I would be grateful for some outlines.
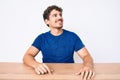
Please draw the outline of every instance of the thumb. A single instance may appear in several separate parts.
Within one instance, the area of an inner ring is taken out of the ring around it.
[[[77,72],[76,71],[75,75],[80,75],[81,74],[81,70]]]
[[[55,70],[52,69],[49,71],[53,72]]]

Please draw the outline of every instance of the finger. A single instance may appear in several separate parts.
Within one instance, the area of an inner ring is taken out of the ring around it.
[[[38,67],[38,72],[39,70],[40,74],[44,74],[44,71],[40,68],[42,67]]]
[[[89,72],[87,70],[86,72],[85,70],[84,77],[83,79],[86,80]]]
[[[94,78],[95,77],[95,73],[94,71],[91,78]]]
[[[35,72],[38,74],[40,74],[39,70],[35,69]]]
[[[48,69],[48,65],[47,67],[44,63],[43,65],[46,69],[48,72],[49,73],[51,74],[51,72],[49,68]]]
[[[81,74],[81,80],[83,80],[84,76],[84,73],[86,72],[82,71]]]
[[[87,80],[88,78],[88,80],[91,79],[92,75],[93,72],[90,70],[88,76]]]
[[[35,70],[36,73],[39,74],[43,74],[43,72],[38,66]]]
[[[41,70],[45,73],[47,73],[47,71],[45,67],[44,66],[40,66]]]

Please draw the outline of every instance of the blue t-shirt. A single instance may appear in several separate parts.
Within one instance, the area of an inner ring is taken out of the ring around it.
[[[63,29],[63,33],[61,35],[57,36],[52,35],[50,32],[51,31],[44,33],[40,34],[34,41],[32,45],[33,46],[37,48],[38,50],[42,51],[42,55],[43,57],[42,59],[44,63],[74,63],[73,55],[74,51],[77,51],[84,47],[84,45],[79,37],[74,33]]]

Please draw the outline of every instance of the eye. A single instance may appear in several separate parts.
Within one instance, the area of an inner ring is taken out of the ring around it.
[[[53,17],[57,17],[57,14],[53,14]]]
[[[62,17],[62,14],[59,15]]]

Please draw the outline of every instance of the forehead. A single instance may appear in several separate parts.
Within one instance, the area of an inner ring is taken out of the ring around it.
[[[61,14],[61,12],[55,9],[53,9],[50,13],[50,15],[55,14]]]

